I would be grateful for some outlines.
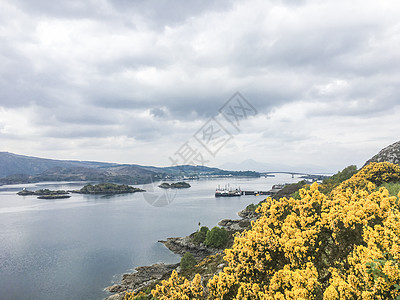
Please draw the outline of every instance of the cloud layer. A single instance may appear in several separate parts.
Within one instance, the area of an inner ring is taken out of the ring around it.
[[[226,162],[251,158],[266,162],[282,162],[294,164],[312,163],[334,168],[340,168],[353,163],[360,165],[381,148],[400,139],[400,126],[398,121],[400,85],[400,4],[393,0],[378,3],[374,1],[218,1],[129,1],[125,0],[79,1],[19,0],[12,2],[0,0],[0,150],[56,158],[88,159],[134,163],[168,165],[170,156],[196,132],[236,91],[240,91],[258,111],[258,115],[242,124],[240,133],[235,132],[234,140],[225,146],[209,164],[216,165]]]

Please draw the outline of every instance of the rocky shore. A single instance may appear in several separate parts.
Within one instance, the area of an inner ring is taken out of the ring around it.
[[[121,282],[108,287],[104,290],[114,294],[106,298],[106,300],[122,300],[126,292],[136,291],[137,292],[143,290],[152,285],[157,281],[169,278],[169,277],[173,270],[180,271],[179,263],[175,264],[165,264],[162,263],[149,266],[137,267],[133,273],[123,274]],[[223,249],[217,249],[204,246],[202,243],[196,244],[192,242],[193,234],[185,237],[175,237],[167,238],[167,240],[160,240],[159,242],[164,244],[169,250],[178,255],[183,256],[186,252],[190,252],[196,260],[200,261],[208,256],[223,252]],[[246,214],[244,210],[237,214],[242,218],[237,220],[225,219],[220,221],[218,225],[225,228],[227,231],[232,232],[242,231],[246,229],[250,226],[252,220],[256,218],[253,214]]]
[[[198,245],[192,242],[191,236],[187,236],[185,237],[167,238],[167,241],[158,241],[165,245],[169,250],[176,254],[183,256],[186,252],[190,252],[196,260],[201,260],[210,255],[213,255],[222,251],[223,250],[207,247],[202,244]]]
[[[165,279],[168,279],[173,270],[180,271],[179,263],[175,264],[154,264],[150,266],[138,267],[133,273],[125,274],[122,277],[121,283],[110,286],[104,289],[111,293],[116,293],[106,298],[106,300],[122,300],[126,292],[136,291],[136,292],[145,290],[147,287],[151,287],[157,281]],[[222,252],[224,250],[207,247],[201,243],[199,244],[193,243],[193,238],[194,232],[190,235],[185,237],[175,237],[167,238],[167,240],[160,240],[159,242],[164,244],[169,250],[178,255],[183,256],[186,252],[190,252],[196,260],[200,261],[208,256],[217,254]],[[222,219],[218,224],[221,227],[225,228],[228,232],[232,233],[245,230],[251,226],[251,221],[257,220],[257,214],[253,211],[245,209],[237,213],[240,219],[233,220],[229,219]]]
[[[162,263],[158,264],[154,264],[150,266],[144,266],[136,268],[135,272],[123,275],[122,279],[120,284],[115,284],[106,288],[107,291],[114,294],[106,298],[108,300],[122,300],[126,292],[138,291],[144,289],[158,280],[166,279],[171,275],[172,271],[178,268],[179,264],[165,264]]]

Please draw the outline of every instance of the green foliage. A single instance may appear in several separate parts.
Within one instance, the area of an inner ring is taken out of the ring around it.
[[[254,204],[253,203],[249,204],[246,208],[246,210],[255,212],[255,211],[259,205],[260,204]]]
[[[289,198],[300,189],[304,187],[306,185],[306,181],[303,180],[296,183],[286,185],[272,197],[275,199],[279,199],[284,197]]]
[[[196,232],[193,237],[193,242],[197,244],[203,243],[205,241],[206,237],[206,233],[199,231],[200,232]]]
[[[190,252],[186,252],[182,258],[180,264],[180,266],[182,270],[186,270],[194,267],[197,263],[195,259],[191,253]]]
[[[193,238],[193,242],[197,244],[204,243],[204,242],[206,238],[207,232],[209,232],[209,228],[206,226],[202,226],[199,231],[194,234]]]
[[[320,186],[319,190],[325,194],[326,194],[330,193],[333,189],[341,183],[350,178],[355,174],[357,173],[357,169],[356,165],[350,165],[345,168],[341,171],[322,181],[324,182],[320,185]]]
[[[372,276],[374,282],[378,282],[380,280],[385,282],[389,282],[390,280],[389,276],[383,272],[385,265],[389,263],[398,267],[399,263],[397,259],[394,259],[393,255],[389,253],[383,253],[384,258],[378,259],[374,259],[370,262],[366,263],[367,268],[366,272]],[[392,289],[399,291],[400,289],[400,285],[396,284],[394,284]],[[388,293],[384,293],[380,296],[383,296],[386,300],[390,294]],[[396,296],[396,300],[400,300],[400,296]]]
[[[146,295],[139,295],[134,298],[136,300],[146,300],[150,298]]]
[[[216,226],[211,229],[212,230],[207,232],[206,237],[204,244],[211,247],[218,248],[223,248],[227,244],[229,236],[227,231],[223,228],[221,228]]]
[[[328,178],[323,181],[324,184],[329,182],[340,183],[348,179],[357,173],[357,169],[356,165],[352,165],[348,166],[341,171]]]
[[[136,296],[134,292],[126,292],[124,296],[123,300],[145,300],[150,299],[148,295],[143,292],[139,292]],[[153,298],[151,299],[156,299],[154,298]]]
[[[393,182],[389,183],[385,183],[381,185],[381,187],[385,187],[389,192],[390,196],[398,196],[398,194],[400,191],[400,183],[396,183]]]
[[[208,234],[207,233],[209,230],[210,229],[206,226],[202,226],[200,229],[200,232],[203,232],[204,234]]]
[[[301,198],[299,191],[295,191],[297,192],[292,193],[291,197],[297,200],[300,200]]]

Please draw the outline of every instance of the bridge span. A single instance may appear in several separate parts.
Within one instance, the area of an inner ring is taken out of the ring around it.
[[[304,172],[300,172],[282,171],[270,171],[266,172],[259,172],[260,176],[268,177],[268,175],[277,174],[288,174],[292,176],[293,179],[295,175],[302,175],[313,178],[321,178],[321,179],[329,177],[329,175],[315,174],[308,173]]]

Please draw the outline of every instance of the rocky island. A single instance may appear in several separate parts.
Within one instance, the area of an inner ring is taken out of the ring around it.
[[[37,196],[38,199],[62,199],[69,198],[71,197],[67,191],[63,190],[55,190],[55,191],[47,189],[42,189],[35,191],[31,191],[24,189],[20,191],[17,194],[21,196],[28,196],[32,195]]]
[[[169,184],[165,182],[159,185],[160,188],[169,189],[171,188],[174,189],[190,188],[192,186],[188,183],[184,182],[178,182]]]
[[[145,190],[138,188],[133,187],[128,185],[122,184],[104,183],[100,183],[102,184],[91,185],[93,184],[88,184],[83,187],[79,190],[74,190],[73,193],[88,194],[123,194],[127,193],[144,192]]]

